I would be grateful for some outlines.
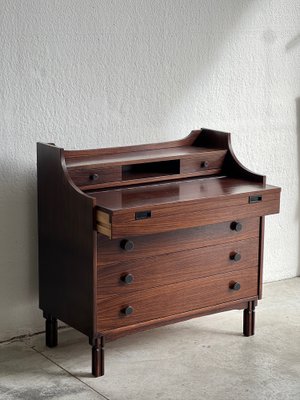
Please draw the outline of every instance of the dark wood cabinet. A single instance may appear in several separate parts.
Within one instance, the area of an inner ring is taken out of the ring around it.
[[[280,188],[266,184],[266,177],[250,172],[239,163],[232,150],[228,133],[203,129],[192,133],[182,140],[163,143],[104,149],[66,151],[51,144],[37,143],[39,240],[39,278],[40,306],[46,319],[46,344],[51,347],[57,346],[57,318],[88,336],[92,349],[92,371],[95,376],[104,375],[104,342],[135,332],[203,315],[234,309],[244,309],[243,333],[246,337],[254,334],[254,309],[262,295],[264,216],[279,212]]]

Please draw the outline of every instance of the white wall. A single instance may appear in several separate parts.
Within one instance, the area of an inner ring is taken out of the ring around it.
[[[298,155],[300,147],[300,99],[298,103],[298,133],[297,137],[296,98],[300,98],[300,5],[299,0],[202,0],[143,0],[83,0],[0,0],[0,136],[1,140],[0,201],[0,340],[43,329],[43,319],[38,308],[37,287],[36,141],[52,142],[67,148],[101,147],[170,140],[183,137],[195,128],[205,127],[233,132],[233,143],[237,156],[247,167],[268,176],[268,182],[283,187],[281,214],[266,218],[265,281],[273,281],[298,275],[298,248],[299,196]]]

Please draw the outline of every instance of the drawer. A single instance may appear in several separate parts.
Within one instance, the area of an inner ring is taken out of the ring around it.
[[[182,313],[187,311],[200,309],[206,307],[226,303],[240,299],[245,299],[257,296],[258,290],[258,275],[257,268],[253,267],[248,269],[221,274],[174,284],[145,290],[113,297],[106,300],[97,299],[97,330],[100,332],[109,331],[118,328]],[[233,285],[237,283],[241,286],[239,290],[233,290]],[[125,312],[131,310],[127,307],[132,307],[132,313],[126,316]]]
[[[153,287],[161,286],[226,272],[235,271],[252,267],[258,267],[258,238],[251,238],[251,239],[190,250],[182,251],[128,261],[116,264],[109,264],[104,267],[99,267],[98,272],[97,289],[98,299],[103,299]]]
[[[98,232],[112,239],[120,239],[126,236],[138,236],[215,224],[237,219],[243,219],[262,216],[279,212],[279,205],[280,189],[272,186],[243,181],[233,178],[220,177],[216,178],[184,180],[176,182],[103,191],[89,193],[95,197],[97,206],[96,217],[96,227]]]
[[[157,255],[184,250],[187,250],[201,247],[251,238],[259,236],[260,218],[251,218],[249,219],[233,220],[222,223],[175,231],[143,236],[125,237],[121,239],[115,239],[111,240],[103,235],[98,235],[98,265],[104,265],[108,263],[125,262],[138,258],[142,258]],[[237,221],[240,225],[236,228]],[[129,248],[133,243],[133,249]]]
[[[191,159],[182,159],[181,162],[180,169],[181,173],[187,173],[202,172],[208,170],[221,169],[227,152],[227,150],[219,150],[217,151],[204,153],[199,157]]]
[[[84,187],[92,185],[97,185],[102,183],[106,183],[112,181],[121,181],[121,168],[117,166],[118,167],[106,167],[102,166],[100,167],[87,167],[69,168],[68,171],[70,176],[75,184],[80,187]]]

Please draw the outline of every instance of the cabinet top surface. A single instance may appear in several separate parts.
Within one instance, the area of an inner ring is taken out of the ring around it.
[[[273,186],[255,182],[221,176],[222,177],[204,178],[199,178],[155,184],[99,191],[92,191],[88,193],[95,198],[97,206],[110,211],[118,211],[125,209],[143,207],[148,207],[157,205],[177,203],[191,201],[200,201],[205,199],[250,193],[248,194],[259,192],[263,193],[270,190],[279,191],[280,188]]]
[[[112,154],[91,155],[83,157],[75,157],[67,158],[66,161],[68,168],[73,168],[85,166],[100,165],[124,165],[132,163],[142,163],[146,161],[150,162],[155,161],[168,160],[180,158],[189,158],[198,157],[196,155],[219,151],[215,148],[210,148],[186,146],[180,146],[182,147],[168,148],[164,148],[152,150],[143,150],[120,153]],[[225,150],[218,150],[222,152]]]

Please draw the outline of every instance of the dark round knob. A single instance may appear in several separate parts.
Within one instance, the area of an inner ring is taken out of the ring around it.
[[[128,306],[126,307],[121,310],[122,314],[125,314],[127,316],[133,313],[134,310],[132,306]]]
[[[125,239],[120,242],[120,246],[123,250],[128,251],[130,251],[134,249],[134,245],[133,241]]]
[[[122,279],[120,280],[126,284],[131,284],[133,282],[134,278],[135,277],[131,274],[124,274],[126,275],[122,275],[120,279]]]
[[[237,262],[241,260],[241,254],[237,252],[234,252],[230,254],[230,259]]]
[[[242,224],[239,222],[235,221],[233,222],[232,222],[230,226],[231,230],[237,231],[238,232],[242,230]]]
[[[229,288],[232,290],[236,291],[240,290],[241,286],[239,282],[234,282],[230,284]]]
[[[99,178],[99,175],[95,173],[93,174],[92,174],[89,176],[90,180],[95,181]]]
[[[201,164],[202,169],[203,168],[207,168],[209,164],[207,161],[202,161]]]

